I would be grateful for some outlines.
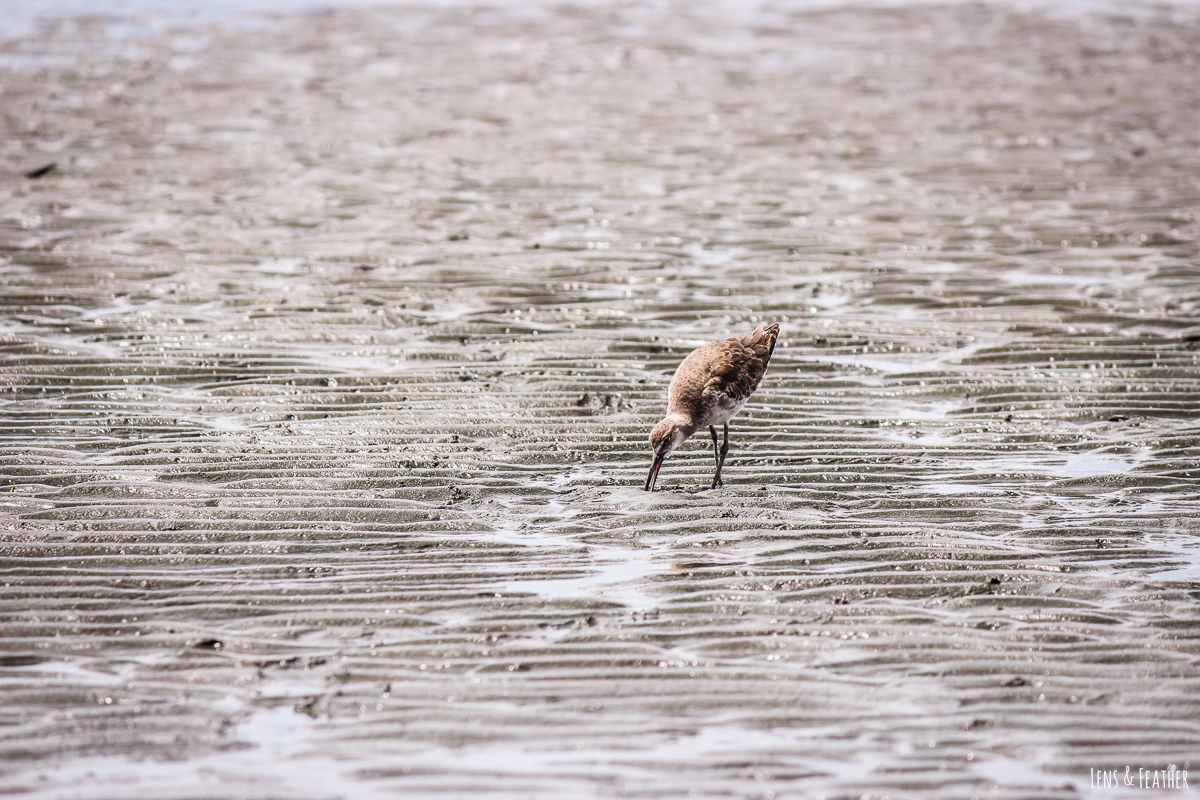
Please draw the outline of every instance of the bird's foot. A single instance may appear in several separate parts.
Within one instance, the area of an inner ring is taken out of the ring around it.
[[[723,488],[725,484],[719,476],[714,479],[710,489],[714,489]]]

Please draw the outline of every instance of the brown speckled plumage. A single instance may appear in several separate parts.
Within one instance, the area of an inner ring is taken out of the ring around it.
[[[652,492],[660,466],[668,454],[699,429],[708,427],[712,436],[717,465],[712,488],[722,487],[721,471],[728,449],[728,421],[741,410],[750,396],[758,387],[765,373],[779,334],[778,323],[765,328],[760,327],[750,334],[707,344],[690,353],[676,370],[668,391],[668,414],[651,432],[650,440],[654,451],[654,460],[645,488]],[[719,449],[715,424],[724,426],[724,444]]]

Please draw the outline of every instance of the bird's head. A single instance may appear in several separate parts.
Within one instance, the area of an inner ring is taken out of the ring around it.
[[[644,489],[648,491],[653,491],[659,470],[668,455],[688,438],[691,432],[683,421],[668,416],[656,425],[650,434],[649,440],[652,448],[653,456],[652,464]]]

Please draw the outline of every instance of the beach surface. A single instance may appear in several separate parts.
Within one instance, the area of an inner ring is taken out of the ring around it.
[[[1200,13],[1195,6],[1068,7],[978,4],[827,8],[634,2],[606,4],[353,6],[189,17],[142,13],[43,16],[0,39],[0,794],[43,800],[267,798],[1131,798],[1200,797]],[[693,347],[774,321],[784,330],[763,384],[733,425],[724,489],[712,491],[709,438],[699,434],[666,461],[653,494],[641,491],[672,370]]]

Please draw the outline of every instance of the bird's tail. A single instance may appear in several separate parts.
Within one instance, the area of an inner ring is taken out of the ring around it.
[[[761,359],[765,368],[770,359],[780,332],[780,327],[778,323],[774,323],[764,329],[761,325],[751,333],[741,338],[743,345],[753,350],[756,356]]]

